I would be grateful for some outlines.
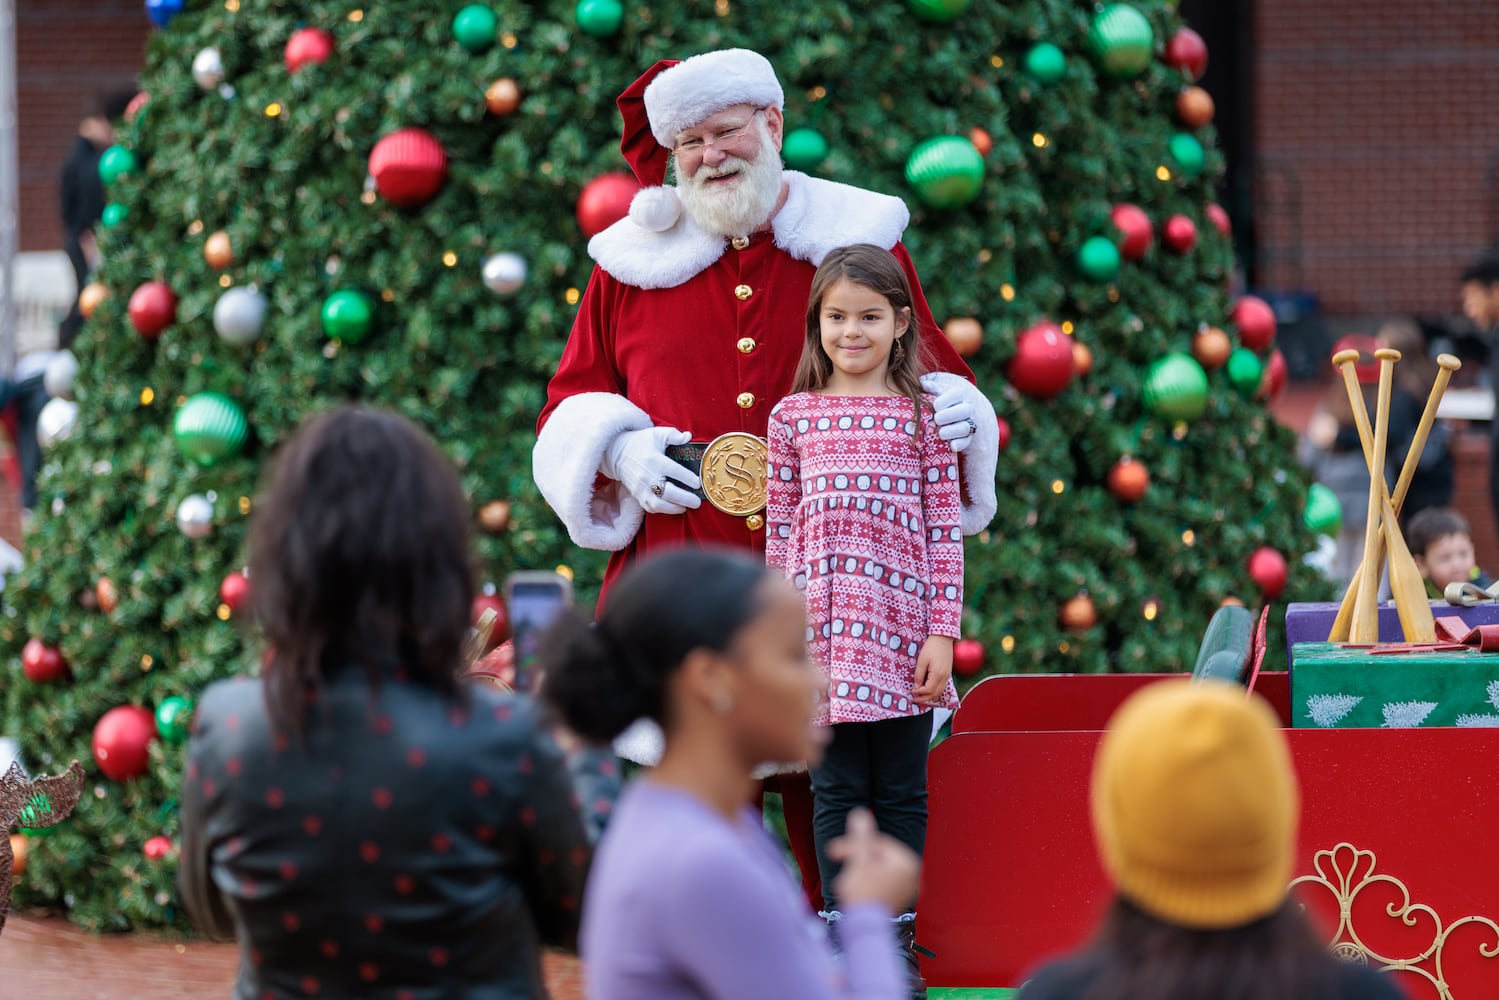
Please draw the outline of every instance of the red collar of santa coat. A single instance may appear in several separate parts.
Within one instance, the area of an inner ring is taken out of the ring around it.
[[[855,243],[871,243],[890,249],[900,240],[910,213],[899,198],[786,170],[783,175],[788,188],[787,201],[771,221],[775,244],[793,257],[817,266],[831,249]],[[674,225],[660,232],[643,227],[628,215],[596,236],[588,244],[589,255],[605,271],[624,284],[646,289],[676,287],[711,266],[726,250],[728,239],[704,232],[684,212]]]

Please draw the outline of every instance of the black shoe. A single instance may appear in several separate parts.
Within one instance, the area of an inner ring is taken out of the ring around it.
[[[932,954],[915,944],[915,914],[906,914],[895,919],[898,947],[906,965],[908,989],[912,1000],[926,1000],[928,994],[926,985],[920,971],[918,952]]]

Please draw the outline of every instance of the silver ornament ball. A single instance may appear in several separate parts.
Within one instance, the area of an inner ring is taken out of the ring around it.
[[[204,537],[211,533],[213,524],[214,511],[212,502],[202,494],[194,494],[187,497],[179,503],[176,513],[176,520],[178,528],[186,537],[196,539]]]
[[[254,287],[234,287],[222,294],[216,303],[213,314],[213,322],[218,335],[227,343],[243,346],[251,344],[258,340],[262,333],[268,308],[267,299]]]
[[[59,351],[47,365],[44,371],[43,386],[49,397],[71,399],[74,381],[79,368],[78,359],[69,351]]]
[[[55,398],[48,401],[42,408],[37,417],[36,434],[38,444],[43,448],[50,448],[58,442],[66,439],[71,436],[76,427],[78,406],[73,401],[60,398]]]
[[[488,257],[484,262],[482,268],[483,283],[492,291],[501,295],[508,295],[517,291],[524,283],[527,272],[526,262],[520,255],[510,252],[503,252]]]
[[[192,65],[192,76],[197,85],[204,90],[214,89],[222,83],[225,75],[219,50],[213,46],[199,51],[194,58]]]

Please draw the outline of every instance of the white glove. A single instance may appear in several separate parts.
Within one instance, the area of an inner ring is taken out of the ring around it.
[[[701,498],[676,484],[681,483],[691,488],[700,487],[700,479],[697,474],[666,456],[665,447],[690,443],[690,433],[669,427],[657,427],[621,433],[607,449],[599,469],[606,477],[619,481],[648,513],[678,514],[701,506]]]
[[[935,418],[939,432],[939,437],[950,442],[955,453],[961,453],[971,444],[976,427],[972,405],[968,400],[968,393],[972,388],[966,383],[940,393],[940,381],[923,376],[923,387],[926,391],[937,394],[934,402]]]

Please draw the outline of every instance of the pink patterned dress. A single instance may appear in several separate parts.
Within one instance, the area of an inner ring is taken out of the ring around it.
[[[958,637],[963,598],[963,553],[957,459],[927,410],[917,445],[910,402],[905,396],[844,396],[801,393],[784,398],[770,413],[766,560],[804,593],[809,621],[808,643],[829,679],[828,697],[817,713],[818,724],[884,720],[928,711],[912,700],[916,662],[922,644],[931,635]],[[949,681],[944,707],[957,707],[956,692]]]

